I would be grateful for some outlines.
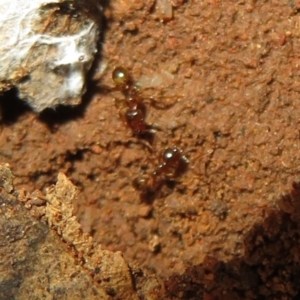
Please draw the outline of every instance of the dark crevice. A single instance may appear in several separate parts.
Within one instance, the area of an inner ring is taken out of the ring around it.
[[[18,94],[18,90],[14,88],[10,90],[3,93],[0,97],[0,124],[7,125],[13,124],[13,123],[17,122],[20,117],[31,110],[29,106],[26,103],[26,102],[20,99]]]

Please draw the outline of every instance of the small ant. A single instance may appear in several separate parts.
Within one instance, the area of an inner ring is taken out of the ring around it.
[[[167,108],[167,106],[156,103],[156,101],[150,97],[151,98],[145,98],[141,97],[140,92],[138,88],[133,82],[132,78],[126,68],[120,66],[115,68],[112,74],[112,78],[115,84],[117,90],[118,90],[124,95],[125,99],[125,103],[127,107],[124,114],[121,115],[122,118],[131,130],[134,136],[148,140],[151,144],[153,140],[153,135],[158,128],[153,125],[148,125],[145,119],[147,111],[146,105],[145,104],[146,100],[150,101],[150,104],[158,109]]]
[[[171,183],[175,183],[177,178],[178,178],[186,172],[189,162],[187,158],[180,149],[174,146],[170,148],[166,148],[162,153],[159,158],[159,163],[153,173],[149,176],[143,176],[134,180],[133,184],[136,189],[141,191],[141,200],[152,201],[159,189],[165,184]]]

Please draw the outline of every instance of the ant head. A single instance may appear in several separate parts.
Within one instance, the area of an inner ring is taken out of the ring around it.
[[[128,71],[124,68],[119,66],[115,68],[112,74],[112,78],[117,88],[125,89],[127,86],[131,84],[131,79]]]
[[[176,147],[171,147],[173,148],[169,148],[165,149],[163,153],[162,154],[162,161],[167,164],[171,166],[177,165],[180,160],[182,156],[182,151]]]
[[[175,146],[170,148],[166,148],[162,154],[161,159],[162,163],[161,165],[165,172],[169,172],[171,169],[171,173],[173,177],[178,177],[185,173],[188,167],[189,161],[183,153],[183,151]]]

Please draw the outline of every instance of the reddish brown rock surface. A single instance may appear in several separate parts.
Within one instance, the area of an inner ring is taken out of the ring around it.
[[[253,276],[252,283],[245,283],[235,297],[254,297],[256,292],[270,300],[270,291],[274,290],[274,298],[284,296],[291,300],[297,293],[292,275],[285,278],[291,281],[291,287],[279,285],[284,275],[264,269],[258,272],[266,251],[254,261],[256,234],[252,235],[257,225],[267,237],[270,233],[265,228],[267,220],[277,220],[279,228],[277,233],[272,233],[276,239],[283,234],[288,235],[289,224],[299,224],[286,212],[269,212],[281,195],[289,190],[293,181],[299,181],[300,154],[299,149],[299,54],[299,1],[238,1],[234,2],[208,1],[186,1],[177,6],[172,21],[162,23],[152,8],[137,0],[128,4],[124,1],[114,1],[106,7],[107,29],[103,38],[101,61],[108,66],[103,74],[95,65],[95,75],[82,105],[74,108],[59,108],[36,115],[15,103],[10,107],[6,98],[14,97],[12,92],[1,98],[0,161],[9,162],[16,177],[16,189],[25,188],[29,191],[44,188],[55,182],[58,172],[63,171],[80,189],[81,193],[76,202],[76,213],[85,232],[89,232],[105,249],[123,252],[125,259],[162,278],[176,276],[182,295],[186,295],[184,278],[174,274],[180,273],[187,277],[199,267],[202,273],[204,259],[208,254],[218,266],[208,272],[214,283],[207,291],[201,278],[191,282],[206,293],[205,299],[225,299],[214,286],[218,281],[217,272],[245,273],[245,278]],[[146,86],[152,77],[157,80],[153,89],[142,92],[165,102],[168,95],[176,103],[166,110],[148,107],[147,122],[157,124],[161,130],[157,132],[153,155],[135,138],[121,120],[113,99],[120,94],[108,90],[105,85],[112,86],[111,73],[117,64],[128,68],[135,79]],[[175,145],[183,149],[190,162],[189,170],[173,188],[164,186],[151,204],[141,203],[138,192],[132,187],[132,182],[143,169],[154,170],[156,154],[163,148]],[[298,265],[289,261],[285,274],[296,274]],[[273,259],[281,259],[281,253],[273,253],[267,263],[272,267]],[[228,275],[228,285],[234,285],[231,280],[240,281],[240,275]],[[171,285],[170,292],[175,291],[174,297],[180,297],[179,291]]]

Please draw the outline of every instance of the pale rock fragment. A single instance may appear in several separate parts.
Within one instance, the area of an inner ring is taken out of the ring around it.
[[[4,189],[7,193],[11,193],[13,190],[13,183],[14,175],[11,173],[9,164],[5,163],[7,164],[0,164],[0,185],[2,185]]]
[[[25,99],[34,110],[39,112],[48,107],[54,107],[60,104],[67,105],[77,105],[85,91],[85,77],[93,62],[97,49],[97,43],[100,30],[99,26],[101,14],[100,2],[96,0],[88,0],[84,1],[78,0],[0,0],[0,92],[16,87],[19,91],[20,98]]]
[[[73,204],[78,196],[78,190],[64,174],[60,173],[56,184],[47,189],[46,195],[36,192],[32,193],[17,191],[13,185],[13,177],[8,164],[0,164],[0,255],[1,259],[0,268],[0,299],[58,299],[75,300],[86,299],[95,300],[99,299],[104,300],[114,299],[131,300],[145,299],[152,300],[164,299],[162,286],[155,276],[149,276],[137,266],[129,266],[124,259],[121,252],[114,252],[102,249],[100,245],[94,242],[91,236],[82,232],[80,225],[73,213]],[[41,210],[36,214],[35,205]],[[39,197],[44,198],[39,201]],[[25,204],[29,201],[30,205]]]
[[[95,281],[101,284],[110,295],[115,295],[120,299],[138,300],[139,299],[134,288],[129,268],[123,257],[122,252],[113,252],[101,249],[101,246],[93,243],[92,237],[87,234],[82,232],[81,227],[73,213],[73,202],[78,195],[77,189],[63,173],[59,173],[56,185],[48,189],[46,194],[47,202],[45,213],[49,226],[55,229],[65,242],[74,246],[74,250],[82,257],[83,266],[93,277]]]

